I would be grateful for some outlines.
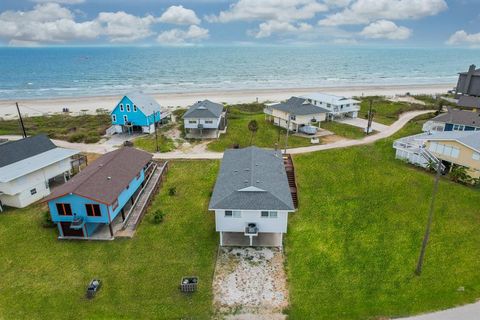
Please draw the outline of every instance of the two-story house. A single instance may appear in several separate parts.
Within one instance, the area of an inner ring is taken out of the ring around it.
[[[155,125],[164,122],[169,115],[168,111],[162,111],[161,107],[154,98],[140,92],[134,92],[126,95],[120,100],[111,113],[111,122],[115,129],[115,133],[131,133],[136,132],[153,133],[155,129]]]
[[[455,131],[480,131],[480,112],[473,110],[464,110],[448,108],[448,112],[441,114],[426,122],[423,126],[422,130],[425,132],[432,132]]]
[[[187,138],[218,138],[221,132],[226,130],[226,118],[223,105],[221,104],[212,102],[208,100],[202,100],[204,101],[199,101],[191,106],[189,108],[183,116],[184,123],[184,127]]]
[[[57,147],[46,135],[38,135],[23,139],[0,144],[0,212],[2,209],[2,205],[20,208],[25,207],[34,202],[37,201],[50,194],[52,185],[62,183],[68,179],[72,172],[72,157],[80,153],[78,151]]]
[[[280,151],[262,149],[254,146],[242,149],[233,149],[225,151],[217,179],[208,209],[215,212],[216,231],[220,233],[220,246],[232,245],[251,246],[282,246],[283,234],[287,232],[288,215],[295,210],[291,192],[282,155]]]
[[[424,133],[399,139],[394,142],[394,147],[396,150],[396,158],[406,160],[410,162],[423,167],[427,167],[430,161],[436,161],[441,160],[447,171],[454,165],[463,166],[467,168],[467,173],[473,178],[480,178],[480,131],[447,131],[445,132]]]
[[[295,97],[291,97],[291,98],[282,103],[274,104],[267,104],[264,109],[266,120],[271,122],[276,125],[294,132],[298,132],[301,127],[306,126],[311,126],[320,127],[320,122],[325,120],[328,110],[321,107],[318,107],[312,104],[306,99]]]
[[[300,97],[306,99],[313,105],[329,110],[327,116],[329,120],[337,118],[357,118],[358,114],[360,110],[360,101],[353,99],[340,96],[333,95],[321,93],[314,93],[310,94],[304,95]]]
[[[476,69],[476,65],[471,65],[468,71],[459,73],[458,81],[456,88],[456,98],[458,99],[457,106],[462,108],[475,109],[480,110],[480,69]]]
[[[53,223],[57,223],[60,239],[87,239],[92,238],[96,231],[104,227],[109,229],[110,237],[114,237],[112,225],[121,219],[126,220],[124,207],[129,203],[133,204],[134,200],[141,190],[151,173],[152,163],[151,164],[152,154],[129,147],[124,147],[102,156],[62,186],[55,189],[50,196],[46,198]]]

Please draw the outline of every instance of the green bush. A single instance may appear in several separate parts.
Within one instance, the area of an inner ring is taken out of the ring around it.
[[[49,211],[45,211],[43,215],[42,226],[45,228],[54,228],[56,226],[54,222],[52,221],[51,216]]]
[[[162,211],[158,210],[156,210],[153,215],[152,223],[155,224],[159,224],[163,222],[164,218],[164,213]]]
[[[73,133],[75,134],[70,134],[67,139],[67,141],[73,143],[78,142],[82,142],[84,141],[86,137],[84,133]]]
[[[175,196],[177,191],[176,188],[177,187],[170,187],[168,192],[170,196]]]
[[[91,134],[87,136],[84,140],[84,142],[88,144],[89,143],[94,143],[98,142],[101,138],[99,135],[93,134]]]

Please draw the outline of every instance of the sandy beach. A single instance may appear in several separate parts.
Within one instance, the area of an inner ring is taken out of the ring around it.
[[[434,84],[430,85],[412,85],[356,86],[309,88],[261,89],[222,91],[179,93],[152,94],[162,106],[175,108],[176,107],[185,107],[199,100],[208,99],[215,101],[229,103],[246,103],[256,101],[280,101],[290,97],[315,92],[321,92],[346,96],[378,95],[387,96],[403,95],[408,92],[411,94],[436,94],[445,93],[454,87],[454,84],[449,85],[441,84]],[[15,118],[17,114],[15,102],[18,102],[23,115],[28,116],[57,113],[61,112],[63,108],[67,108],[76,115],[81,112],[90,113],[95,113],[95,110],[101,108],[111,110],[122,96],[103,96],[101,97],[84,97],[49,99],[21,100],[16,101],[10,100],[0,100],[0,117],[7,119]]]

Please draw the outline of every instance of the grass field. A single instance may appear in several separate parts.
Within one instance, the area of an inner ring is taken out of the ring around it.
[[[230,107],[228,115],[228,126],[226,134],[221,135],[219,139],[208,144],[208,149],[212,151],[217,151],[219,152],[232,147],[233,145],[238,144],[242,147],[246,147],[250,145],[251,133],[248,129],[248,124],[252,119],[258,122],[259,128],[253,139],[253,144],[260,147],[274,148],[277,142],[280,149],[285,146],[285,137],[286,131],[266,121],[263,111],[263,105],[250,104],[248,105],[239,105]],[[290,134],[288,142],[288,147],[297,147],[310,145],[310,139],[291,135]]]
[[[287,264],[290,287],[291,307],[289,311],[290,319],[375,319],[381,317],[400,316],[442,309],[473,301],[480,296],[480,232],[480,210],[478,204],[480,192],[445,180],[441,181],[431,236],[422,276],[416,277],[414,272],[426,221],[433,184],[433,175],[394,159],[392,138],[378,142],[374,145],[315,153],[295,157],[300,206],[299,211],[291,215],[286,243]],[[398,136],[417,133],[423,121],[409,124]]]
[[[133,141],[135,147],[139,148],[152,153],[156,152],[156,139],[154,133],[146,136],[138,138]],[[163,153],[171,151],[175,149],[174,141],[163,134],[158,132],[158,138],[159,152]]]
[[[364,133],[362,128],[357,127],[342,123],[341,123],[334,121],[328,121],[321,123],[321,128],[332,132],[336,135],[344,137],[350,139],[360,139],[364,137],[365,137],[365,133]]]
[[[33,135],[42,133],[47,134],[50,138],[74,142],[94,143],[99,141],[101,136],[105,134],[105,130],[111,125],[111,119],[109,115],[84,115],[80,116],[58,115],[30,117],[24,118],[24,124],[26,129],[27,135]],[[0,122],[0,135],[21,135],[22,131],[18,120],[4,120]]]
[[[387,125],[390,125],[398,119],[400,114],[405,112],[417,110],[423,110],[432,109],[432,106],[426,105],[414,104],[403,102],[393,102],[389,101],[382,97],[366,97],[361,99],[361,109],[358,116],[364,119],[366,119],[368,112],[370,103],[370,99],[372,99],[373,103],[372,107],[375,112],[373,121]]]
[[[218,162],[177,162],[172,165],[165,184],[134,238],[130,239],[101,242],[69,241],[56,240],[56,230],[41,228],[41,217],[46,207],[38,205],[22,210],[14,210],[0,215],[0,274],[0,318],[5,319],[167,319],[209,319],[212,313],[212,299],[211,286],[218,239],[215,232],[213,214],[207,212],[208,202],[218,168]],[[181,277],[188,275],[199,275],[199,291],[190,296],[181,294],[178,288]],[[103,280],[103,285],[95,299],[88,301],[84,298],[86,286],[94,276]],[[151,223],[151,213],[158,207],[166,214],[164,223],[157,225]],[[167,196],[168,188],[175,186],[178,194],[173,197]]]

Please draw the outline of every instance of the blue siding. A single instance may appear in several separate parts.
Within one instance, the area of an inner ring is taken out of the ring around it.
[[[109,207],[111,219],[115,219],[121,211],[121,210],[127,203],[132,196],[137,190],[141,188],[141,184],[143,183],[145,179],[144,171],[142,168],[139,178],[136,177],[130,182],[128,190],[127,188],[122,191],[118,198],[118,206],[114,211],[112,206]]]
[[[124,115],[126,115],[128,121],[137,126],[148,126],[154,122],[154,118],[153,114],[145,115],[142,110],[138,106],[137,111],[134,111],[134,105],[132,101],[125,95],[120,101],[111,113],[112,117],[112,125],[124,125]],[[155,115],[155,121],[160,123],[161,119],[161,112],[162,111],[158,110]],[[121,111],[120,105],[123,105],[123,111]],[[129,111],[127,111],[127,104],[129,107]]]

